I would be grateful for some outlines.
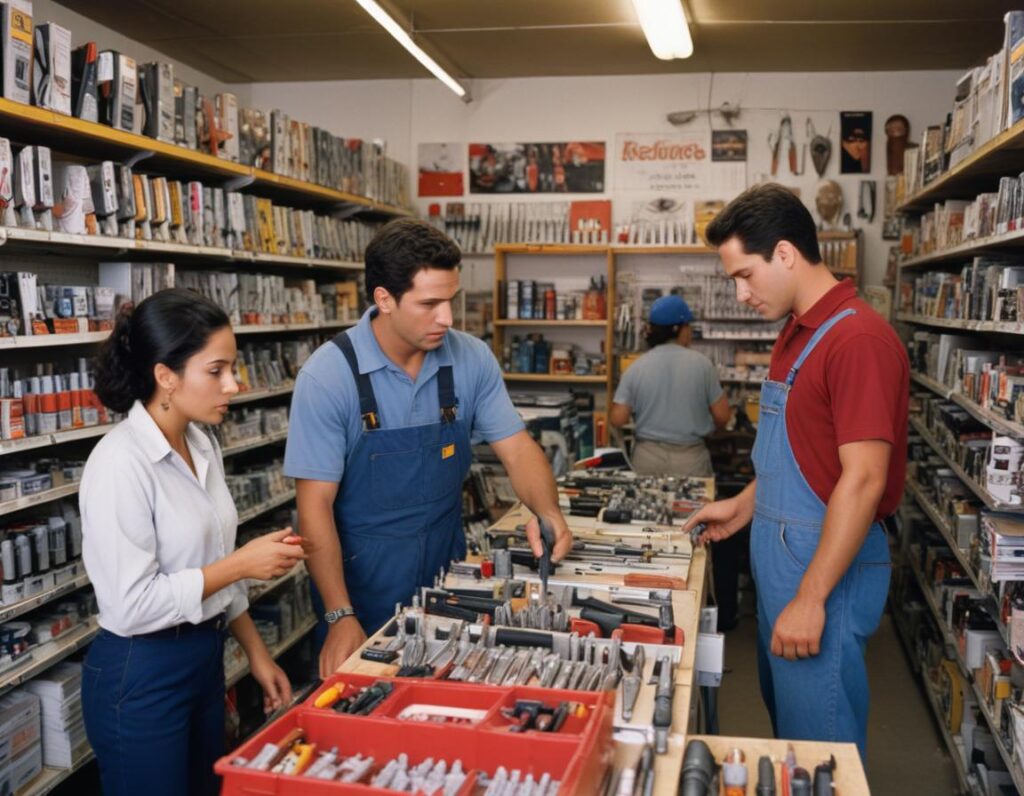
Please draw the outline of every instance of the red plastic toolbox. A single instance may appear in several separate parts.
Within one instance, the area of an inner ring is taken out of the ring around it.
[[[561,783],[559,794],[588,794],[596,792],[611,761],[614,694],[517,687],[504,687],[342,674],[331,677],[301,705],[293,709],[216,764],[216,772],[223,777],[222,793],[234,796],[280,796],[393,793],[364,784],[352,784],[258,771],[231,764],[236,757],[251,759],[268,743],[278,743],[294,729],[302,729],[306,742],[315,743],[319,752],[337,747],[339,756],[361,755],[374,757],[374,771],[403,752],[414,765],[428,758],[447,761],[449,768],[457,758],[468,776],[459,796],[472,793],[478,774],[492,775],[500,766],[539,778],[546,773]],[[571,715],[558,733],[525,732],[513,734],[501,710],[513,706],[517,700],[540,700],[551,707],[566,702],[584,706],[581,715]],[[393,684],[393,691],[367,716],[340,715],[329,708],[314,708],[315,701],[324,690],[344,683],[346,695],[384,679]],[[443,725],[397,719],[402,709],[412,703],[486,710],[483,720],[471,724]]]

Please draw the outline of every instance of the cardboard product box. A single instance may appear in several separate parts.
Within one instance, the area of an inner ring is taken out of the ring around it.
[[[71,115],[71,35],[70,31],[54,23],[45,23],[35,27],[34,38],[33,101],[35,105]]]
[[[87,234],[86,218],[95,212],[89,175],[86,166],[73,163],[59,162],[54,165],[54,173],[57,195],[54,207],[54,215],[57,230],[69,234]]]
[[[30,102],[32,85],[33,29],[31,0],[9,0],[0,4],[0,54],[2,58],[2,97],[26,104]]]
[[[99,95],[100,121],[118,130],[133,132],[135,124],[135,109],[138,93],[138,76],[136,62],[130,56],[109,50],[100,53],[98,61],[97,80]]]
[[[118,209],[118,202],[116,186],[116,178],[114,164],[109,160],[87,167],[92,195],[92,199],[95,213],[102,218],[115,214]]]
[[[272,110],[270,120],[271,154],[269,169],[276,174],[288,175],[288,164],[290,156],[289,147],[290,140],[289,133],[289,120],[287,115],[279,110]]]
[[[216,95],[216,115],[220,129],[228,135],[220,147],[218,155],[223,158],[235,162],[239,162],[240,151],[239,130],[239,114],[237,97],[233,94],[227,92]]]
[[[49,147],[37,146],[29,147],[32,151],[32,163],[36,194],[36,201],[33,209],[38,211],[50,209],[54,206],[54,187],[51,154]]]
[[[175,87],[172,64],[163,62],[152,62],[139,66],[139,89],[145,116],[143,122],[143,134],[169,143],[175,143],[175,112],[176,108]]]
[[[98,48],[95,42],[89,42],[71,52],[71,95],[73,115],[86,121],[99,122],[99,112],[97,82],[98,70]]]

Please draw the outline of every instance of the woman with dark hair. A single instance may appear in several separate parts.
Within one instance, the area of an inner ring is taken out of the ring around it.
[[[196,424],[219,424],[238,389],[233,373],[237,346],[225,312],[216,304],[188,290],[161,290],[121,316],[98,358],[96,392],[106,406],[129,415],[92,450],[80,488],[84,561],[98,601],[100,631],[83,664],[82,698],[87,733],[98,760],[105,795],[216,794],[219,785],[211,767],[224,750],[224,701],[223,638],[228,626],[247,654],[252,674],[264,691],[264,708],[275,709],[291,700],[289,679],[272,659],[249,615],[245,578],[267,580],[283,575],[305,554],[290,528],[269,533],[234,551],[238,516],[227,487],[219,445]]]

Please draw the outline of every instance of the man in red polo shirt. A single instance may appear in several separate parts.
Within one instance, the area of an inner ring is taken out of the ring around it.
[[[756,478],[739,496],[707,505],[687,522],[687,531],[698,523],[707,525],[701,539],[718,542],[751,523],[751,566],[758,592],[758,647],[761,687],[777,738],[856,742],[865,755],[868,693],[864,656],[866,641],[878,627],[888,590],[890,563],[887,539],[880,521],[895,511],[904,487],[910,363],[894,330],[857,295],[851,280],[839,282],[822,263],[813,218],[797,197],[781,186],[770,184],[752,188],[730,203],[707,228],[706,239],[718,249],[726,274],[735,282],[738,300],[758,310],[767,321],[789,317],[773,348],[769,378],[762,386],[759,425],[753,453]]]

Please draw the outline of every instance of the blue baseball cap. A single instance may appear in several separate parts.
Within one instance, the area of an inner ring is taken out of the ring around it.
[[[649,316],[649,322],[654,325],[665,326],[672,326],[691,323],[693,319],[693,313],[684,299],[678,295],[673,294],[659,297],[652,305]]]

